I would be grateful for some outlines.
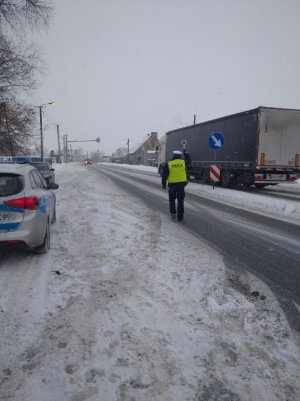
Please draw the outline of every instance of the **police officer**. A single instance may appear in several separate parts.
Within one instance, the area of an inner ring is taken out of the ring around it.
[[[169,162],[164,165],[162,173],[162,185],[163,189],[166,189],[166,184],[168,180],[169,205],[170,209],[171,216],[174,220],[176,217],[176,198],[177,200],[177,217],[178,221],[183,220],[184,210],[185,187],[188,182],[188,177],[186,167],[190,162],[190,156],[184,148],[182,152],[178,150],[173,151],[173,158]],[[182,159],[182,154],[184,154],[184,159]]]

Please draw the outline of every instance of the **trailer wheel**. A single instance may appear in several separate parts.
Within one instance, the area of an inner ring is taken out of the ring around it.
[[[231,185],[232,184],[230,171],[224,170],[226,171],[222,171],[221,178],[221,186],[225,188],[229,188]]]

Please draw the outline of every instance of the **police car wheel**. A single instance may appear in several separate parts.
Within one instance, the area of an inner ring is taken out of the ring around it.
[[[53,216],[51,222],[51,224],[54,224],[56,221],[56,205],[54,208]]]
[[[50,248],[50,232],[49,221],[46,228],[46,231],[43,243],[39,246],[34,249],[34,252],[37,254],[43,254],[48,252]]]

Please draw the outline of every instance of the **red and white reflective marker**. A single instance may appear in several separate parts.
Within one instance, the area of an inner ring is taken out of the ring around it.
[[[210,174],[210,178],[212,182],[216,182],[220,181],[220,169],[215,165],[210,165],[209,168]]]

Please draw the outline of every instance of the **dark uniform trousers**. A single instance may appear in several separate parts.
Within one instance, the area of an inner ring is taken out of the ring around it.
[[[180,183],[169,183],[168,194],[169,192],[169,201],[170,213],[172,214],[176,214],[176,198],[177,200],[177,217],[182,218],[184,213],[184,207],[185,189],[186,183],[182,182]]]

